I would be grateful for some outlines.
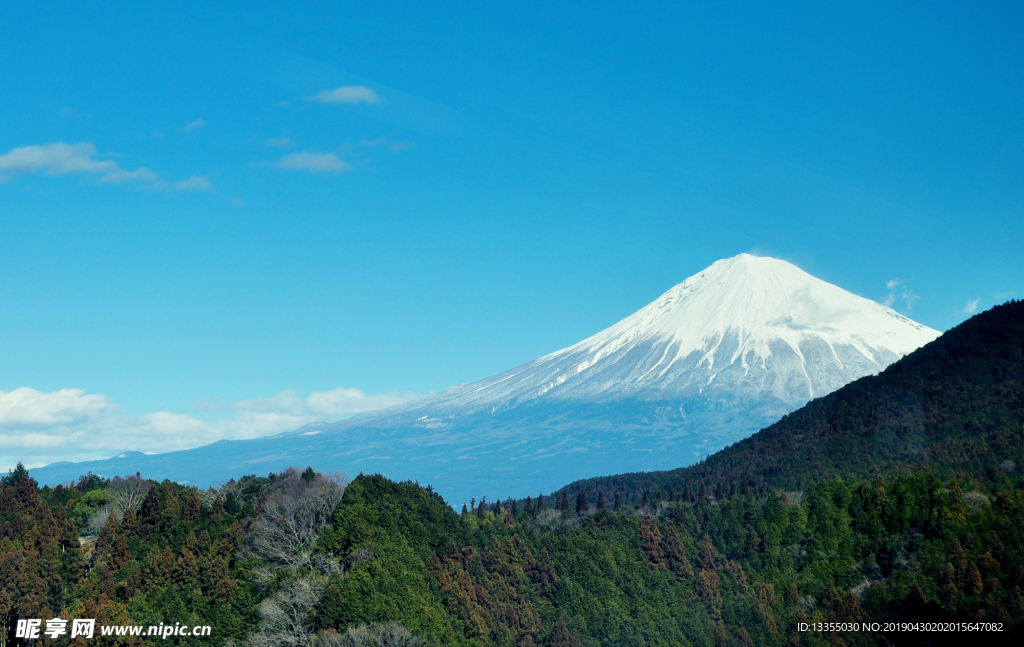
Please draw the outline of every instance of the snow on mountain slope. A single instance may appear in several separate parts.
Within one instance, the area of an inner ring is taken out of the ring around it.
[[[408,424],[438,425],[446,418],[485,411],[496,413],[531,402],[603,402],[632,398],[649,401],[716,397],[719,393],[733,398],[774,401],[791,410],[868,374],[875,373],[941,334],[888,308],[815,278],[786,261],[744,254],[718,262],[676,286],[643,309],[579,343],[488,379],[453,387],[425,399],[359,418],[360,423]]]
[[[745,254],[718,262],[676,286],[643,309],[579,343],[490,378],[451,388],[418,401],[328,424],[316,424],[270,438],[216,443],[188,451],[150,456],[131,455],[87,464],[55,464],[32,472],[44,482],[63,482],[89,469],[107,476],[142,471],[148,478],[183,480],[201,486],[249,474],[309,465],[319,470],[374,473],[429,484],[455,505],[472,497],[548,492],[574,480],[602,475],[682,467],[749,435],[808,402],[863,376],[876,372],[940,335],[892,310],[819,280],[784,261]]]

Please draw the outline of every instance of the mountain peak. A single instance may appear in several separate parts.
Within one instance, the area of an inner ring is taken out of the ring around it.
[[[393,477],[431,483],[454,501],[496,492],[546,491],[568,480],[604,474],[685,466],[774,422],[808,402],[857,379],[878,372],[940,334],[880,305],[820,280],[784,260],[743,254],[719,261],[673,287],[645,307],[583,341],[484,380],[455,386],[433,395],[392,408],[254,441],[222,443],[176,455],[135,457],[132,462],[144,469],[160,464],[188,465],[174,480],[238,477],[256,463],[275,470],[291,464],[310,464],[323,471],[381,472]],[[122,472],[129,460],[107,461]]]

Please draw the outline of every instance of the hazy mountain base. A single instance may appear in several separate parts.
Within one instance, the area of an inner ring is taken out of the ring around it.
[[[379,428],[340,423],[311,425],[290,434],[248,441],[222,441],[199,449],[149,456],[130,451],[109,460],[80,463],[59,463],[32,470],[39,482],[52,485],[69,482],[87,471],[109,477],[138,471],[156,480],[168,479],[205,488],[247,474],[280,471],[293,464],[310,465],[321,472],[376,473],[430,485],[455,505],[481,495],[524,496],[530,492],[550,491],[575,479],[616,472],[658,470],[693,464],[699,459],[745,437],[789,411],[789,405],[779,401],[744,401],[723,396],[663,403],[632,399],[600,404],[536,404],[494,414],[480,413],[453,419],[426,418],[413,425]]]

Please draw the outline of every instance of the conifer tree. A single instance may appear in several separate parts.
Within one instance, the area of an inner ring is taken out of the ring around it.
[[[224,517],[227,513],[226,507],[220,497],[216,497],[211,507],[210,514],[211,517],[219,519]]]
[[[606,504],[605,497],[603,491],[599,491],[596,506],[599,511],[602,511],[606,509]]]
[[[692,577],[694,573],[678,534],[675,524],[670,522],[667,527],[662,543],[668,567],[679,579],[688,579]]]
[[[547,644],[551,647],[584,647],[578,633],[574,630],[570,630],[566,624],[564,619],[560,617],[551,630]]]
[[[558,510],[563,513],[569,509],[569,503],[568,499],[567,492],[563,491],[558,498]]]
[[[656,523],[652,517],[648,515],[642,519],[640,526],[640,533],[641,547],[645,555],[650,566],[655,569],[666,568],[664,554],[661,545],[661,537]]]
[[[585,516],[589,511],[589,502],[585,491],[580,491],[577,496],[576,505],[576,512],[578,516]]]
[[[613,511],[618,512],[621,506],[621,502],[620,495],[616,491],[613,503]]]
[[[195,491],[190,491],[187,498],[185,507],[181,517],[184,522],[192,522],[198,519],[201,508],[200,500]]]

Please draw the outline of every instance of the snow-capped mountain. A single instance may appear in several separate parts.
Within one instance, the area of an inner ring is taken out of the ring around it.
[[[473,496],[506,496],[549,491],[576,479],[617,473],[682,467],[747,436],[810,401],[863,376],[879,372],[894,361],[938,337],[939,333],[884,307],[811,276],[786,261],[743,254],[717,263],[674,287],[643,309],[589,338],[491,378],[453,387],[429,397],[331,424],[317,424],[271,438],[217,443],[194,450],[151,456],[129,453],[115,459],[79,464],[57,464],[32,471],[35,478],[57,483],[89,470],[110,476],[140,470],[149,478],[168,478],[203,485],[250,473],[262,473],[294,465],[349,472],[379,472],[396,479],[413,479],[432,486],[455,505]]]
[[[423,425],[482,411],[498,412],[538,402],[606,402],[634,398],[644,401],[667,401],[720,396],[776,402],[791,410],[865,375],[876,373],[901,357],[938,337],[940,333],[917,323],[880,304],[852,294],[812,276],[786,261],[743,254],[718,262],[669,290],[654,302],[616,324],[576,344],[485,380],[453,387],[433,396],[382,412],[363,415],[361,422],[372,420],[389,425],[420,421]]]

